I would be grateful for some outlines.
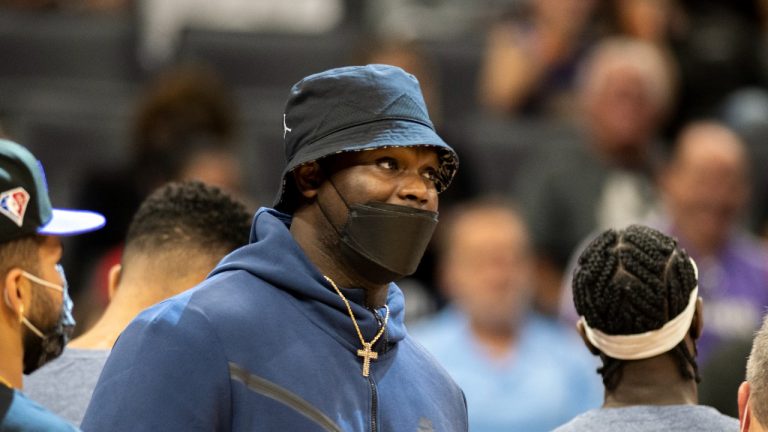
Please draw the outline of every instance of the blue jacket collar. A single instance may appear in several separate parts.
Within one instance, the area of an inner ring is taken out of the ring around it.
[[[249,244],[226,256],[208,277],[225,272],[243,270],[266,283],[288,293],[300,301],[306,314],[319,326],[331,333],[340,336],[356,350],[360,347],[359,339],[343,302],[335,291],[293,238],[290,232],[291,216],[269,208],[262,208],[257,211],[252,225]],[[391,309],[386,334],[380,339],[392,344],[405,338],[404,311],[404,296],[396,284],[390,283],[386,305]],[[345,296],[349,301],[364,338],[368,341],[377,333],[379,325],[373,313],[364,306],[365,292],[361,289],[348,289],[340,287]],[[383,318],[383,307],[379,312]]]

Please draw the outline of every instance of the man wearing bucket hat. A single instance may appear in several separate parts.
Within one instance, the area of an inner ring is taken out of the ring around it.
[[[41,165],[27,149],[11,141],[0,139],[0,289],[2,293],[0,304],[0,430],[26,430],[69,431],[75,429],[22,394],[22,374],[29,374],[62,353],[75,324],[71,314],[72,303],[69,297],[63,270],[59,264],[62,253],[60,236],[84,233],[103,227],[105,220],[100,214],[84,211],[52,209]]]
[[[335,69],[310,76],[293,86],[281,120],[288,163],[274,209],[262,208],[255,215],[249,244],[226,257],[200,286],[144,312],[129,326],[118,341],[100,379],[82,425],[85,430],[237,430],[346,431],[467,431],[466,405],[461,391],[442,368],[407,335],[403,320],[404,298],[394,281],[414,271],[437,223],[437,194],[448,186],[457,168],[457,154],[433,131],[416,78],[394,66],[373,65]]]
[[[591,352],[601,358],[603,365],[598,371],[602,376],[605,389],[603,408],[586,412],[556,430],[562,432],[608,430],[643,431],[722,431],[738,429],[738,421],[722,414],[713,408],[697,405],[697,384],[700,380],[696,360],[696,342],[702,331],[702,303],[698,293],[698,276],[695,263],[674,239],[646,226],[633,225],[623,230],[609,229],[594,239],[581,254],[573,278],[573,297],[579,316],[578,329]]]

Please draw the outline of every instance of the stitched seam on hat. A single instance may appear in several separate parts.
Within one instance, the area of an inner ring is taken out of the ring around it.
[[[404,104],[400,101],[406,101],[405,103],[412,107],[417,109],[424,117],[429,118],[428,114],[422,106],[408,94],[404,94],[394,100],[379,112],[386,114],[390,114],[388,111],[394,106]],[[397,113],[390,113],[395,114]]]
[[[398,120],[411,122],[423,125],[434,131],[434,128],[428,123],[411,118],[399,117],[381,117],[374,119],[351,124],[332,130],[309,141],[304,145],[309,145],[329,136],[333,134],[350,128],[367,124],[374,123],[381,121],[394,120]]]

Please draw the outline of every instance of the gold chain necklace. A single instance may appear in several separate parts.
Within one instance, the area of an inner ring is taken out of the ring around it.
[[[13,387],[4,377],[0,376],[0,383],[11,389],[13,389]]]
[[[384,305],[386,312],[384,319],[383,324],[378,332],[370,342],[365,342],[364,338],[355,317],[349,302],[342,293],[333,280],[326,276],[323,277],[330,283],[345,304],[363,348],[356,351],[358,356],[363,358],[362,374],[365,378],[369,376],[371,360],[378,360],[378,353],[370,348],[377,342],[384,332],[386,328],[390,311],[387,304]]]

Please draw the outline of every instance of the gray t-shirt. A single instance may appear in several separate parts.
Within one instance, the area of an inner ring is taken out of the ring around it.
[[[24,379],[24,393],[29,397],[61,417],[76,425],[80,425],[103,367],[111,350],[90,350],[67,348],[59,358],[47,364]]]
[[[573,432],[588,431],[593,432],[610,431],[633,432],[646,432],[691,431],[702,432],[739,431],[739,424],[736,419],[722,414],[712,407],[697,405],[669,405],[661,406],[644,405],[631,407],[613,408],[602,408],[588,411],[556,429],[555,432]]]

